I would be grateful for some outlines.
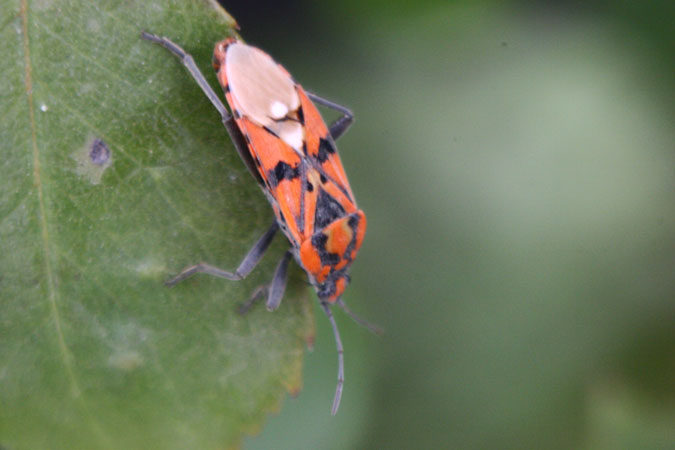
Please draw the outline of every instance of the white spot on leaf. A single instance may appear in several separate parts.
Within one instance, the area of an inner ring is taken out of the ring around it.
[[[96,33],[100,32],[101,26],[99,21],[98,20],[94,18],[90,18],[87,22],[87,31],[91,33]]]
[[[135,268],[136,272],[145,277],[156,278],[157,276],[165,274],[166,270],[166,265],[156,260],[152,259],[148,259],[142,261],[137,264]]]
[[[108,363],[111,367],[125,371],[130,371],[136,369],[144,364],[144,360],[140,353],[132,350],[123,350],[113,353],[108,359]]]

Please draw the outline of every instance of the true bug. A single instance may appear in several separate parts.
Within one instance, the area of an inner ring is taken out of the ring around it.
[[[335,414],[339,406],[344,379],[343,349],[338,329],[330,308],[330,304],[337,304],[357,322],[379,334],[379,329],[354,315],[347,307],[341,297],[349,280],[348,270],[362,243],[366,227],[365,215],[357,206],[334,143],[351,125],[354,117],[349,109],[306,91],[296,83],[287,71],[263,51],[232,38],[216,43],[212,62],[232,113],[231,115],[207,82],[189,54],[169,39],[143,32],[143,38],[161,45],[178,57],[219,112],[236,149],[249,170],[260,185],[275,213],[276,221],[251,249],[233,273],[204,263],[189,266],[166,283],[171,286],[197,273],[205,273],[231,280],[240,280],[246,277],[261,259],[279,227],[292,245],[279,262],[270,285],[257,290],[244,306],[245,310],[258,298],[267,293],[267,310],[274,310],[279,306],[285,289],[287,268],[292,256],[306,272],[333,329],[338,355],[338,380],[331,413]],[[328,128],[312,102],[339,111],[342,115]]]

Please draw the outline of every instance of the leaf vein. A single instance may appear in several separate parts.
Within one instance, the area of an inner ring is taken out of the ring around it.
[[[80,390],[74,374],[61,326],[61,321],[57,305],[57,295],[51,263],[49,230],[47,225],[46,210],[42,180],[42,173],[39,148],[37,144],[37,136],[33,96],[32,67],[30,55],[30,44],[28,34],[28,12],[27,0],[22,0],[20,13],[22,21],[24,60],[24,81],[28,105],[29,119],[31,131],[31,139],[33,159],[33,175],[35,186],[37,191],[40,227],[44,261],[44,268],[47,280],[48,297],[51,315],[53,319],[56,331],[60,353],[64,363],[73,396],[79,396]]]

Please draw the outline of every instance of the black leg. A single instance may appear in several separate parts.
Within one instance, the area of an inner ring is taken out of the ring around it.
[[[322,302],[321,305],[327,315],[333,329],[338,355],[338,376],[336,390],[331,411],[332,416],[336,414],[338,410],[342,393],[344,381],[344,367],[343,348],[336,322],[329,307],[328,303]]]
[[[199,86],[209,99],[218,111],[222,118],[222,121],[238,153],[253,176],[262,184],[263,182],[253,161],[247,145],[231,114],[229,113],[220,99],[210,86],[190,55],[185,52],[181,47],[167,38],[145,32],[141,32],[141,37],[145,39],[163,46],[180,59],[183,64],[188,70]]]
[[[289,250],[284,255],[280,261],[275,271],[275,273],[269,289],[266,305],[268,311],[273,311],[278,308],[283,297],[285,291],[287,279],[287,270],[289,262],[292,256],[292,252]]]
[[[257,287],[246,302],[240,305],[238,309],[238,313],[243,315],[248,313],[248,312],[257,301],[262,298],[267,296],[269,289],[269,285],[263,285]]]
[[[308,97],[317,104],[333,109],[343,114],[343,116],[337,119],[334,123],[330,125],[330,129],[331,137],[336,141],[350,127],[353,122],[353,114],[350,109],[316,95],[310,92],[306,92]]]
[[[279,262],[272,281],[269,285],[260,286],[255,289],[248,300],[238,308],[239,314],[246,314],[257,301],[263,297],[267,297],[266,306],[269,312],[276,310],[279,306],[285,291],[287,279],[287,268],[293,252],[287,251]]]
[[[143,31],[140,36],[145,39],[163,46],[181,60],[183,64],[188,70],[197,83],[218,111],[222,117],[223,121],[227,120],[230,116],[222,102],[208,83],[199,69],[196,65],[192,56],[188,54],[178,45],[167,38],[148,33]]]
[[[262,258],[265,252],[271,243],[279,226],[275,221],[265,234],[257,241],[244,258],[235,272],[226,271],[204,263],[200,263],[186,268],[174,277],[166,281],[165,284],[171,287],[197,273],[204,273],[234,281],[243,279],[251,272]]]
[[[232,116],[223,119],[223,123],[231,138],[232,143],[249,171],[262,187],[264,187],[264,182],[253,159],[251,152],[245,139]]]

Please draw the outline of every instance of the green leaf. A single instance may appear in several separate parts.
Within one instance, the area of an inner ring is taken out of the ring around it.
[[[287,243],[279,237],[261,264],[246,281],[232,282],[199,275],[168,290],[162,282],[189,264],[202,260],[232,270],[273,219],[270,207],[233,148],[217,113],[178,60],[163,48],[140,39],[141,29],[170,37],[191,53],[213,86],[218,87],[210,65],[213,43],[231,34],[235,22],[213,2],[171,0],[118,2],[0,0],[0,269],[0,448],[224,448],[238,445],[243,433],[257,431],[268,412],[279,408],[286,391],[298,392],[305,342],[313,337],[313,317],[302,271],[292,272],[285,300],[274,315],[259,306],[243,317],[235,311],[255,287],[268,281]]]

